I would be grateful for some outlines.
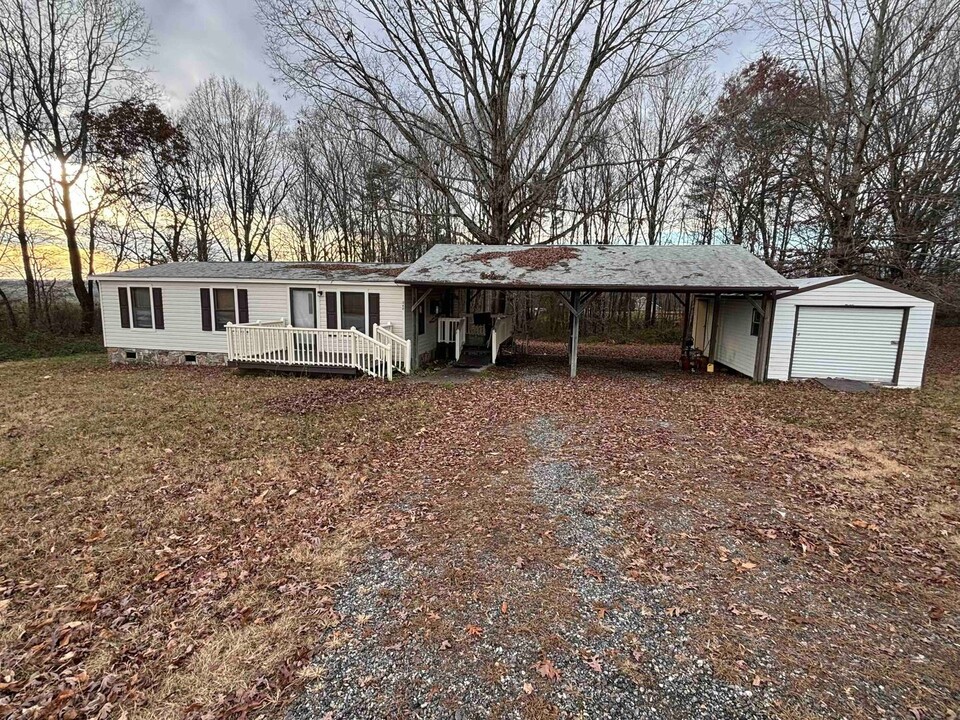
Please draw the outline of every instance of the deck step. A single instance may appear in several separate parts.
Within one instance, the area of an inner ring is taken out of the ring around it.
[[[466,368],[480,368],[492,364],[492,356],[489,349],[482,349],[464,348],[460,358],[454,365],[455,367]]]

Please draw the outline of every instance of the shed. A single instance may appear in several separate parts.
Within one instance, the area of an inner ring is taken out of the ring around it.
[[[918,388],[922,383],[934,312],[934,302],[918,294],[858,275],[809,278],[793,281],[800,287],[777,295],[772,326],[766,378],[781,380],[813,378],[845,378],[904,388]]]

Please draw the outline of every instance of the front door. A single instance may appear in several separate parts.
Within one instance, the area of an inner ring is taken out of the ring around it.
[[[291,288],[290,293],[291,321],[292,327],[313,329],[317,327],[317,312],[316,291],[308,288]],[[317,344],[314,333],[296,333],[294,338],[293,349],[295,362],[315,363],[314,357]]]

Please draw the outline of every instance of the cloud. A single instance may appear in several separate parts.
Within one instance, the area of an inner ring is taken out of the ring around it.
[[[152,26],[155,42],[155,52],[150,60],[154,81],[163,87],[173,108],[180,107],[194,87],[203,79],[213,74],[233,76],[246,85],[261,84],[273,98],[292,115],[298,107],[298,100],[285,98],[283,85],[274,81],[263,51],[265,39],[261,24],[258,20],[256,0],[141,0]]]

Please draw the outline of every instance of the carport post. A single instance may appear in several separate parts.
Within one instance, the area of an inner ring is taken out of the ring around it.
[[[718,330],[720,314],[720,301],[721,295],[716,293],[713,299],[713,303],[709,353],[708,358],[711,362],[715,361],[719,335]]]
[[[765,293],[762,299],[761,326],[757,340],[756,356],[753,380],[759,382],[766,381],[767,359],[771,337],[775,297],[772,293]]]
[[[577,361],[580,323],[580,319],[582,312],[580,301],[580,295],[579,291],[572,291],[571,296],[571,303],[573,310],[571,313],[572,322],[571,326],[570,349],[570,377],[575,379],[577,372]]]
[[[563,304],[567,307],[571,315],[568,348],[570,364],[570,377],[575,379],[577,372],[577,358],[579,339],[580,320],[589,301],[597,295],[599,291],[590,291],[583,293],[577,290],[571,290],[569,300],[562,292],[558,291],[558,295]]]

